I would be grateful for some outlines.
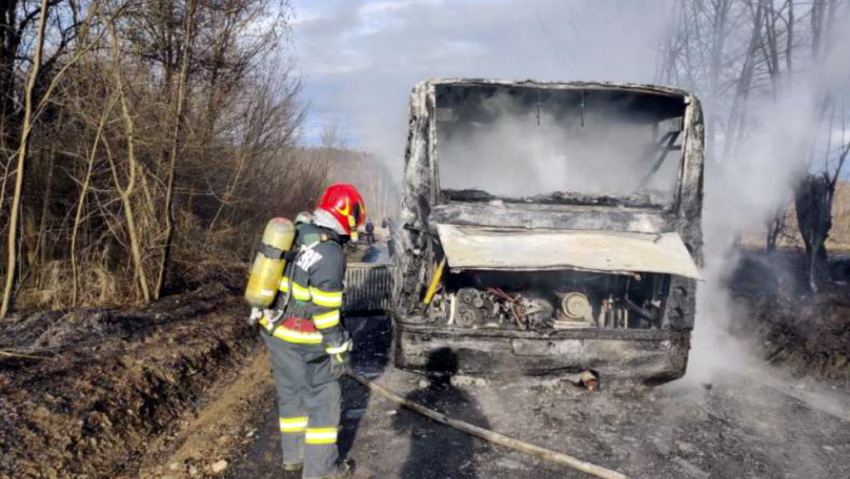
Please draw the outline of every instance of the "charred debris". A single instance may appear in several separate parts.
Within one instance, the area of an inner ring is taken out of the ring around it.
[[[633,328],[648,329],[661,327],[662,294],[664,283],[662,275],[652,275],[646,278],[598,273],[557,271],[524,272],[484,271],[465,271],[446,278],[445,293],[439,295],[427,312],[430,320],[464,328],[497,328],[522,331],[545,331],[553,329],[585,328],[590,327],[616,329]]]

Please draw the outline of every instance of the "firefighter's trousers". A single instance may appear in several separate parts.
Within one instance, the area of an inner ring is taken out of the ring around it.
[[[264,341],[269,349],[277,392],[284,463],[298,463],[303,461],[304,467],[302,475],[304,479],[322,478],[331,474],[338,460],[337,437],[340,415],[341,392],[338,379],[341,373],[331,369],[331,358],[320,344],[294,344],[261,332]]]

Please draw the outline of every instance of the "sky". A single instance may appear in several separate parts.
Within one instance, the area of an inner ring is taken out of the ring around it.
[[[297,71],[301,74],[309,107],[304,139],[309,143],[318,143],[325,125],[335,125],[350,146],[376,151],[395,172],[403,161],[408,95],[414,85],[423,80],[441,77],[486,77],[512,79],[567,80],[653,81],[658,41],[662,33],[670,1],[586,0],[295,0],[294,51]]]

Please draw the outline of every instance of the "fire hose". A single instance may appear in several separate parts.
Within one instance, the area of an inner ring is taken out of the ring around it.
[[[402,397],[395,393],[349,369],[347,374],[362,385],[391,401],[440,423],[444,424],[476,437],[549,461],[581,471],[593,476],[605,479],[629,479],[624,474],[598,466],[566,454],[554,451],[500,434],[447,416],[408,399]]]

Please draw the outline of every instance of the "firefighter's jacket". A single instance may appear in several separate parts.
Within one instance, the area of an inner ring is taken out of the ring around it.
[[[337,347],[347,339],[341,320],[341,311],[343,299],[343,283],[346,264],[341,237],[333,231],[310,224],[303,224],[298,227],[296,243],[298,253],[294,259],[287,264],[286,271],[280,285],[280,293],[277,300],[278,308],[283,310],[283,322],[285,326],[287,319],[294,318],[311,321],[316,330],[303,330],[313,328],[300,328],[292,329],[281,326],[273,331],[274,336],[288,342],[300,344],[320,344],[328,348]]]

